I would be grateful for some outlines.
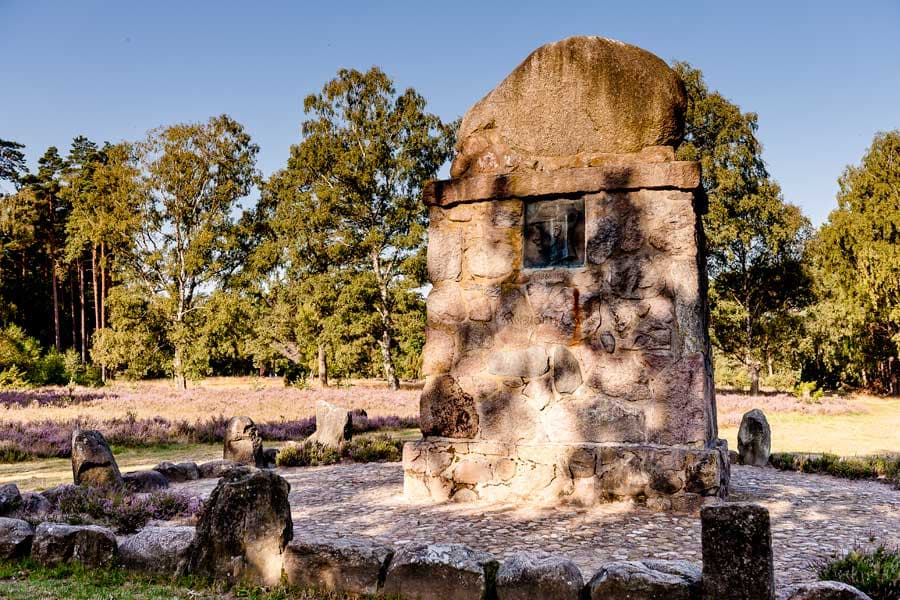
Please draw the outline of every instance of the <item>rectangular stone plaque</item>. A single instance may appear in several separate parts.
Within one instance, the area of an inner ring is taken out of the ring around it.
[[[579,267],[584,265],[585,247],[585,224],[584,201],[579,199],[560,199],[533,201],[526,204],[525,219],[524,267],[529,268]]]

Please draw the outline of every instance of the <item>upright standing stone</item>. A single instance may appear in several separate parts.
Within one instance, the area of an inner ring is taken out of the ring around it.
[[[704,507],[701,511],[703,568],[702,573],[702,594],[704,600],[774,600],[775,596],[773,556],[769,514],[765,508],[758,505],[743,503],[731,503]]]
[[[718,438],[708,320],[704,238],[701,217],[706,210],[699,163],[674,160],[683,129],[687,95],[679,76],[661,59],[640,48],[598,37],[578,36],[538,48],[463,117],[450,180],[431,182],[422,197],[429,210],[428,274],[433,286],[428,296],[423,371],[427,377],[420,401],[423,440],[409,443],[404,458],[405,494],[423,499],[593,503],[621,499],[644,501],[652,507],[698,506],[704,496],[725,496],[729,477],[727,447]]]
[[[77,429],[73,431],[71,457],[74,484],[79,485],[85,485],[99,487],[121,487],[123,483],[122,477],[112,452],[106,440],[99,431]]]
[[[265,467],[265,459],[263,455],[262,439],[255,424],[251,418],[245,416],[234,417],[228,422],[225,433],[223,459],[250,466]]]
[[[232,581],[245,580],[271,585],[279,582],[282,572],[284,549],[294,534],[288,497],[290,486],[287,481],[271,471],[253,469],[246,467],[235,467],[225,473],[212,492],[202,511],[190,553],[187,572],[213,577],[224,577]]]
[[[738,454],[743,465],[760,466],[766,466],[769,460],[771,448],[771,430],[766,417],[760,409],[753,409],[743,415],[738,434]]]
[[[349,410],[319,399],[316,404],[316,431],[307,439],[311,442],[316,442],[330,447],[337,448],[345,441],[350,439],[352,435],[352,416]]]

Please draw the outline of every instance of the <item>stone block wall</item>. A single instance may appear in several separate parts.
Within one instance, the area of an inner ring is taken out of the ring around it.
[[[409,446],[405,463],[408,495],[438,499],[565,498],[588,502],[625,497],[647,498],[687,494],[720,495],[728,478],[718,442],[707,325],[706,288],[701,214],[704,209],[697,164],[674,161],[671,147],[608,158],[592,166],[492,175],[479,174],[436,184],[425,193],[430,209],[428,271],[433,287],[427,299],[427,323],[423,370],[427,379],[421,398],[421,422],[426,441]],[[583,235],[575,229],[577,249],[563,266],[532,268],[525,266],[536,239],[525,214],[538,203],[583,207]],[[474,470],[490,456],[506,457],[496,473],[518,473],[505,479],[497,475],[475,483],[458,474]],[[587,452],[596,465],[589,484],[567,475],[571,457]],[[709,464],[711,485],[690,486],[692,464]],[[676,473],[667,484],[650,471]],[[616,483],[610,473],[622,475]]]

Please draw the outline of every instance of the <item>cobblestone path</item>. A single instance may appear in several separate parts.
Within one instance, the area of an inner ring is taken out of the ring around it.
[[[578,564],[587,580],[605,561],[646,558],[700,560],[700,523],[697,515],[656,513],[625,503],[588,508],[566,507],[540,508],[505,505],[488,506],[473,504],[421,505],[402,500],[402,470],[399,463],[342,465],[325,467],[278,469],[292,486],[291,499],[295,532],[331,539],[343,537],[368,537],[397,546],[414,542],[456,542],[487,551],[501,557],[520,550],[541,549],[568,557]],[[874,540],[893,546],[900,545],[900,491],[876,482],[852,481],[825,476],[783,472],[771,468],[732,467],[730,500],[758,502],[769,509],[772,519],[776,576],[779,585],[815,579],[812,563],[858,545],[867,546]],[[206,496],[217,483],[213,478],[176,486]]]

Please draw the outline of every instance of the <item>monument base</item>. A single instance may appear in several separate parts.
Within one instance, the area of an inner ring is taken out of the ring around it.
[[[515,444],[489,441],[430,437],[419,441],[406,443],[403,450],[404,494],[410,500],[518,502],[541,504],[571,503],[585,505],[624,500],[632,500],[658,510],[696,510],[706,497],[726,497],[730,472],[727,443],[719,439],[713,448],[614,443],[575,443],[571,444],[529,443]]]

